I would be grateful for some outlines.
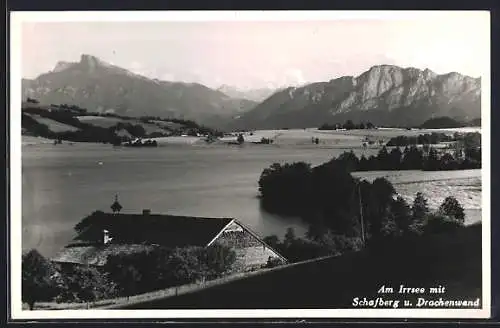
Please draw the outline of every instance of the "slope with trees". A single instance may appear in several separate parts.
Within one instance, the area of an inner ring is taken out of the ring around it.
[[[25,105],[22,110],[22,127],[26,132],[24,133],[51,139],[81,142],[96,142],[117,144],[135,138],[150,138],[185,134],[193,136],[203,135],[216,136],[221,136],[222,132],[200,125],[191,120],[171,119],[150,116],[137,118],[112,114],[89,113],[84,109],[74,106],[65,105],[61,107],[53,105],[50,109]],[[57,132],[52,130],[46,125],[36,119],[36,116],[52,120],[76,128],[71,130]],[[96,124],[92,124],[92,120],[83,120],[82,117],[91,117],[119,119],[119,121],[108,127],[104,127]],[[158,129],[151,133],[148,133],[144,126],[148,127],[154,124],[158,125]],[[172,123],[175,127],[168,128],[156,122]]]

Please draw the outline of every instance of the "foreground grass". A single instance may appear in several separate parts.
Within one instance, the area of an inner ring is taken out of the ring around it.
[[[481,243],[481,224],[475,224],[451,233],[422,237],[416,240],[392,243],[383,247],[291,267],[209,288],[193,293],[126,306],[122,308],[147,309],[161,308],[166,309],[211,309],[316,308],[352,308],[353,298],[358,297],[409,300],[415,304],[419,295],[405,295],[397,294],[400,285],[429,289],[430,287],[445,286],[445,294],[426,294],[426,299],[437,299],[441,297],[446,300],[474,300],[481,297],[482,270]],[[376,294],[381,286],[393,287],[396,294]]]

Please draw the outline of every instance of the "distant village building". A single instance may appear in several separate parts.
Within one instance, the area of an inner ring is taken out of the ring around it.
[[[279,259],[283,263],[288,263],[285,258],[269,246],[256,234],[235,219],[231,218],[207,218],[152,214],[150,210],[144,210],[142,214],[119,214],[120,205],[116,199],[113,208],[114,213],[95,212],[84,220],[84,227],[79,235],[74,238],[74,242],[62,249],[52,260],[63,268],[78,265],[101,267],[105,265],[109,255],[134,253],[160,246],[171,248],[192,246],[207,247],[217,244],[227,246],[233,249],[236,254],[236,259],[231,272],[242,272],[262,268],[271,259]]]

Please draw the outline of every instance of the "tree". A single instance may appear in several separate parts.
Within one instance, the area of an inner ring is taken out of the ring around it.
[[[391,151],[388,158],[389,164],[389,169],[393,170],[397,170],[401,168],[402,153],[398,146],[396,147],[391,150]]]
[[[140,262],[139,258],[141,257],[147,261],[147,253],[145,252],[141,254],[138,253],[134,254],[118,254],[109,256],[105,265],[105,269],[109,276],[117,286],[118,293],[123,296],[128,296],[140,293],[143,289],[142,283],[146,280],[141,271],[151,272],[152,266],[144,263],[145,261]]]
[[[439,168],[439,160],[437,151],[435,148],[431,147],[428,154],[425,166],[426,171],[427,170],[438,170]]]
[[[59,296],[59,301],[72,302],[92,302],[101,299],[110,298],[116,296],[116,284],[108,279],[105,274],[101,273],[97,268],[88,266],[76,266],[63,274],[63,287]]]
[[[216,278],[220,276],[229,271],[236,260],[236,253],[229,247],[223,245],[215,244],[201,250],[199,259],[201,262],[204,269],[203,272],[204,277],[211,279]]]
[[[412,206],[411,210],[412,218],[412,229],[418,231],[423,225],[426,218],[430,211],[427,203],[427,199],[423,195],[422,193],[418,192],[415,197]]]
[[[439,169],[444,170],[454,170],[459,168],[459,164],[453,156],[449,153],[446,153],[441,156],[439,163]]]
[[[392,202],[391,207],[391,212],[395,223],[398,229],[403,233],[408,232],[412,221],[411,213],[411,209],[405,200],[405,199],[400,196],[398,196],[396,200]]]
[[[275,235],[269,235],[271,236],[266,236],[263,240],[266,244],[276,249],[280,242],[279,238]]]
[[[163,266],[161,268],[159,279],[165,287],[181,285],[193,282],[203,277],[204,273],[199,258],[200,248],[194,247],[186,247],[182,248],[177,248],[173,249]]]
[[[410,148],[405,148],[403,159],[402,166],[405,169],[422,169],[423,163],[423,156],[422,151],[418,149],[415,145],[411,145]]]
[[[33,98],[29,98],[28,96],[27,101],[28,103],[32,103],[37,104],[39,103],[39,101]]]
[[[33,310],[35,302],[42,301],[51,301],[55,295],[56,296],[59,290],[58,279],[58,274],[51,262],[45,259],[37,250],[33,249],[22,256],[22,301],[28,303],[30,310]]]
[[[125,129],[132,135],[135,137],[143,137],[146,135],[146,131],[142,125],[138,124],[134,125],[129,123],[125,125]]]
[[[352,150],[349,152],[345,152],[340,155],[337,160],[338,163],[342,165],[343,169],[345,169],[350,172],[355,171],[356,171],[359,165],[359,160]]]
[[[383,170],[387,169],[391,169],[390,166],[390,159],[389,154],[386,147],[384,145],[379,151],[377,156],[377,160],[379,164],[379,168]]]
[[[462,224],[455,220],[451,219],[448,217],[443,215],[439,212],[429,214],[425,224],[422,228],[424,234],[432,233],[430,234],[437,233],[444,233],[456,230],[462,226]]]
[[[344,129],[349,130],[354,129],[355,127],[355,125],[352,120],[348,120],[344,123],[343,127]]]
[[[393,196],[395,195],[395,190],[392,184],[386,178],[378,178],[373,181],[371,186],[368,199],[364,196],[362,201],[366,201],[368,205],[365,215],[370,226],[371,234],[374,238],[380,236],[383,232],[384,223],[390,214],[390,206],[393,200]]]
[[[458,222],[459,224],[463,225],[465,218],[464,208],[462,206],[455,197],[451,196],[447,196],[443,202],[440,206],[438,212],[443,215],[447,216]]]
[[[272,165],[268,168],[264,169],[259,180],[259,189],[261,196],[261,200],[263,208],[271,212],[279,212],[293,214],[297,214],[298,211],[308,209],[303,205],[308,203],[308,201],[311,197],[311,169],[310,164],[302,162],[282,165],[278,163]]]
[[[284,237],[284,242],[283,242],[285,246],[286,247],[290,246],[296,239],[296,236],[294,228],[290,227],[291,228],[288,228]]]
[[[364,154],[363,154],[359,160],[358,171],[366,171],[370,169],[368,161]],[[366,143],[363,144],[366,145]]]

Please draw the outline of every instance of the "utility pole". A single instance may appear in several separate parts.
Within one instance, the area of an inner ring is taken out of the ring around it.
[[[358,182],[358,190],[359,198],[360,214],[361,232],[361,237],[363,245],[364,247],[365,243],[365,238],[364,225],[363,212],[361,196],[360,182]]]

